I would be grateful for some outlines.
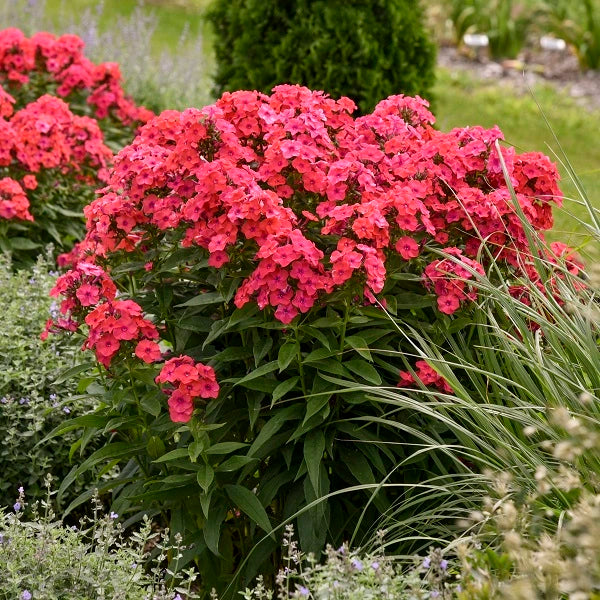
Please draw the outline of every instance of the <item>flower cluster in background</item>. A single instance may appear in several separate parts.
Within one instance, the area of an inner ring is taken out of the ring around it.
[[[81,208],[93,198],[93,190],[106,180],[113,154],[109,146],[120,148],[131,139],[136,128],[154,114],[137,105],[123,92],[118,66],[111,63],[96,65],[83,55],[83,42],[75,35],[56,36],[42,32],[28,38],[18,29],[11,28],[0,31],[0,236],[3,240],[3,248],[14,252],[37,250],[49,242],[65,247],[79,239],[83,233]]]
[[[119,68],[116,63],[107,63],[95,64],[85,57],[83,51],[84,43],[78,36],[67,34],[58,37],[46,32],[38,32],[28,39],[19,29],[11,28],[0,31],[0,81],[7,91],[22,105],[27,103],[35,91],[40,89],[69,100],[79,92],[85,92],[87,104],[92,107],[95,118],[102,119],[110,116],[125,125],[147,122],[154,114],[143,107],[139,107],[124,94]]]

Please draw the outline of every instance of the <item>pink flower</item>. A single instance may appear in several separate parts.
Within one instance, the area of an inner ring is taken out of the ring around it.
[[[454,313],[458,309],[460,305],[460,301],[458,297],[454,295],[443,295],[438,297],[437,302],[438,307],[441,312],[449,315]]]
[[[76,292],[76,296],[79,300],[82,306],[86,307],[88,306],[92,306],[98,303],[100,296],[100,291],[98,287],[93,285],[87,284],[83,284],[78,288]]]
[[[184,394],[179,390],[174,390],[171,394],[168,401],[169,411],[170,417],[173,422],[188,422],[191,418],[194,409],[193,400]]]
[[[404,236],[398,240],[395,246],[396,251],[406,260],[417,257],[419,254],[419,245],[412,237]]]
[[[147,363],[152,363],[161,360],[162,356],[159,345],[157,343],[150,340],[141,340],[136,346],[135,355],[142,360]]]

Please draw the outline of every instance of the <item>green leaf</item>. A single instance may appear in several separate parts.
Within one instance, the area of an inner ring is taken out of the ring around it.
[[[307,363],[319,361],[332,356],[336,353],[326,348],[318,348],[307,355],[303,360],[303,362]]]
[[[196,474],[198,485],[201,487],[205,494],[207,493],[214,479],[214,470],[210,465],[202,463],[197,466],[199,466],[198,470]]]
[[[39,247],[41,245],[27,238],[21,237],[14,237],[10,238],[9,242],[12,249],[21,250],[31,250]]]
[[[208,518],[208,516],[210,509],[210,504],[212,493],[212,491],[208,493],[202,493],[199,498],[202,511],[205,517]]]
[[[164,443],[160,437],[156,436],[151,436],[148,441],[146,446],[146,450],[150,458],[156,459],[163,455],[165,451],[165,447]]]
[[[196,462],[197,458],[202,452],[205,446],[204,440],[196,440],[190,444],[188,448],[188,453],[189,457],[192,462]]]
[[[289,406],[274,413],[261,429],[258,435],[252,444],[247,454],[251,456],[255,455],[262,446],[270,440],[272,436],[276,434],[286,421],[301,418],[302,411],[302,407],[298,405],[293,406]]]
[[[57,493],[57,500],[60,501],[64,492],[75,480],[78,476],[101,462],[117,459],[121,459],[134,456],[142,451],[146,450],[146,443],[134,444],[127,442],[114,442],[99,449],[90,455],[79,467],[72,469],[62,482]]]
[[[203,530],[204,539],[207,546],[213,554],[220,556],[219,551],[219,545],[221,529],[221,525],[224,520],[227,513],[226,508],[213,505],[210,509]]]
[[[253,370],[245,376],[240,379],[232,378],[224,380],[226,382],[233,382],[237,385],[242,385],[247,382],[251,381],[264,375],[275,371],[278,367],[277,361],[272,361]]]
[[[248,444],[239,442],[221,442],[211,446],[207,449],[205,453],[210,455],[227,454],[248,446]]]
[[[311,431],[305,438],[304,447],[304,457],[309,477],[314,490],[318,498],[321,494],[319,487],[319,473],[321,462],[325,448],[325,437],[323,431],[319,429]]]
[[[396,309],[408,309],[429,307],[433,305],[433,298],[430,296],[410,292],[406,292],[393,295],[396,300]]]
[[[201,306],[220,303],[224,302],[223,296],[218,292],[206,292],[200,294],[181,304],[176,305],[177,308],[181,307],[196,306]]]
[[[150,368],[138,368],[131,371],[132,376],[137,380],[156,388],[155,378],[158,373],[156,369]]]
[[[222,319],[217,321],[213,322],[208,335],[205,340],[203,344],[204,349],[209,343],[213,341],[219,337],[227,330],[228,326],[228,319]]]
[[[224,488],[227,495],[237,508],[243,512],[255,523],[261,527],[265,532],[270,533],[272,529],[268,516],[264,508],[255,494],[248,489],[240,485],[225,485]]]
[[[92,415],[84,415],[69,420],[62,423],[57,426],[40,441],[37,445],[43,444],[53,437],[66,433],[73,430],[88,427],[103,428],[110,420],[109,416],[90,414]]]
[[[255,365],[257,368],[262,360],[273,346],[273,339],[269,336],[257,340],[253,347],[253,353],[255,361]]]
[[[87,362],[76,365],[61,372],[59,376],[53,383],[55,385],[61,384],[70,379],[76,375],[80,373],[95,367],[94,363]]]
[[[341,326],[343,320],[338,316],[334,317],[323,317],[318,319],[311,323],[311,326],[315,328],[329,328]]]
[[[307,401],[306,408],[306,413],[303,421],[303,425],[310,421],[308,420],[320,412],[324,407],[328,406],[329,401],[333,393],[320,393],[320,394],[309,397]]]
[[[161,391],[152,391],[143,395],[140,401],[140,405],[143,410],[148,413],[156,417],[160,414],[161,410],[161,400],[164,395]]]
[[[372,362],[372,357],[366,341],[363,337],[357,335],[353,335],[345,338],[345,343],[356,351],[359,355],[368,360]]]
[[[227,347],[222,351],[217,354],[214,359],[220,362],[240,361],[250,357],[252,355],[251,351],[245,348],[241,347]]]
[[[280,373],[284,371],[294,359],[298,355],[299,347],[298,342],[292,342],[288,341],[280,347],[278,355],[278,364]]]
[[[161,456],[153,461],[155,463],[161,463],[182,458],[189,458],[189,452],[188,448],[178,448],[173,450],[172,450]]]
[[[340,452],[342,460],[359,484],[363,484],[366,485],[375,483],[375,478],[368,461],[365,456],[358,451],[351,451],[341,448]]]
[[[327,348],[327,349],[331,349],[331,345],[329,340],[325,334],[317,329],[310,326],[304,326],[302,329],[303,333],[319,340],[323,346]]]
[[[221,472],[230,472],[235,471],[253,462],[258,461],[258,459],[251,457],[239,455],[236,455],[229,458],[219,465],[216,469],[216,471]]]
[[[299,380],[299,376],[295,376],[282,382],[273,390],[272,397],[272,402],[271,407],[278,400],[281,398],[295,387]]]
[[[247,399],[248,410],[250,425],[250,429],[253,430],[260,413],[263,397],[264,399],[264,394],[248,394]],[[269,382],[269,384],[275,381],[265,379],[264,382]],[[260,380],[254,380],[259,382]]]
[[[344,362],[344,366],[348,368],[349,370],[375,385],[381,385],[382,380],[377,370],[371,364],[359,359],[354,359],[349,361]]]
[[[232,327],[237,324],[256,315],[259,311],[258,306],[254,303],[246,303],[242,308],[234,310],[229,320],[229,327]]]

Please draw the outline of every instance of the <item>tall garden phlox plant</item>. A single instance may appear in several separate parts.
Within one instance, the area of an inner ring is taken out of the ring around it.
[[[550,273],[537,273],[522,218],[538,232],[552,227],[552,205],[561,201],[556,168],[542,153],[521,154],[494,144],[502,132],[475,127],[439,132],[425,100],[395,95],[381,102],[371,114],[354,119],[350,99],[335,100],[300,86],[277,86],[269,96],[256,92],[225,93],[212,107],[165,112],[144,126],[133,143],[118,154],[106,188],[86,209],[87,236],[70,258],[74,268],[59,279],[53,293],[62,296],[62,318],[48,323],[46,333],[63,329],[79,333],[101,366],[90,372],[88,392],[102,398],[103,406],[92,421],[65,423],[56,433],[86,425],[86,438],[107,434],[107,444],[64,479],[61,493],[79,473],[98,463],[122,464],[121,477],[103,484],[103,489],[116,488],[114,502],[120,515],[153,506],[194,546],[187,558],[197,557],[207,585],[214,585],[245,558],[246,575],[255,572],[277,543],[264,534],[294,516],[304,549],[319,551],[327,536],[340,542],[354,527],[367,498],[373,498],[361,518],[366,529],[402,492],[404,472],[398,468],[373,497],[375,484],[409,456],[419,429],[366,421],[379,407],[362,391],[340,390],[335,377],[365,385],[392,385],[414,381],[402,352],[408,348],[383,308],[406,319],[413,327],[430,329],[432,320],[467,322],[477,297],[476,274],[500,269],[514,295],[528,301],[520,282],[525,278],[542,287]],[[567,247],[558,245],[544,251],[545,265],[567,261],[573,270],[580,268]],[[448,384],[427,365],[416,365],[425,383],[448,389]],[[514,203],[502,173],[505,164],[519,203]],[[261,551],[248,552],[261,539]]]

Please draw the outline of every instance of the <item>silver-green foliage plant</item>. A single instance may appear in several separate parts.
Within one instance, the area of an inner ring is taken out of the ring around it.
[[[69,445],[78,441],[75,433],[67,434],[69,441],[53,439],[43,444],[38,444],[51,430],[70,416],[82,415],[92,409],[93,405],[89,398],[75,399],[77,383],[72,380],[56,384],[59,374],[73,365],[78,346],[67,339],[53,339],[43,344],[39,337],[46,321],[57,309],[48,293],[54,284],[57,274],[53,272],[49,259],[42,256],[31,269],[14,272],[9,259],[0,254],[0,434],[2,441],[0,449],[0,506],[13,504],[16,488],[24,485],[33,498],[43,493],[43,479],[47,471],[62,479],[72,467],[69,455]]]
[[[21,487],[18,499],[10,511],[0,508],[0,600],[29,600],[33,599],[56,600],[188,600],[196,597],[191,589],[196,576],[189,570],[184,579],[165,581],[171,575],[161,567],[169,552],[177,561],[183,549],[180,545],[168,546],[165,541],[168,534],[154,531],[151,520],[144,518],[141,528],[124,540],[122,528],[115,513],[101,514],[98,499],[94,499],[93,518],[80,520],[79,526],[66,527],[58,520],[51,507],[50,496],[28,509],[25,490]],[[150,559],[149,548],[155,548],[154,558]]]
[[[346,543],[336,549],[328,544],[321,559],[312,554],[303,554],[293,536],[293,527],[288,525],[283,539],[284,563],[275,578],[275,591],[268,588],[262,578],[258,578],[255,586],[240,593],[245,600],[289,600],[293,599],[332,600],[420,600],[435,598],[441,600],[453,598],[457,580],[450,572],[449,563],[439,549],[432,549],[426,558],[416,556],[407,564],[385,554],[383,545],[384,531],[377,532],[376,541],[379,547],[374,552],[362,552],[358,549],[351,549]]]
[[[548,455],[555,467],[539,466],[533,477],[534,487],[526,489],[507,472],[493,475],[490,484],[491,493],[481,509],[471,516],[471,520],[480,531],[478,538],[489,541],[485,544],[461,543],[458,548],[462,566],[462,592],[459,600],[528,600],[542,598],[546,600],[586,600],[600,598],[600,480],[597,472],[582,473],[581,464],[598,464],[600,457],[600,431],[597,420],[589,417],[596,411],[593,405],[598,400],[589,394],[581,394],[579,406],[571,409],[560,407],[553,410],[549,418],[558,439],[541,441],[539,448]],[[534,427],[526,431],[533,440],[538,434]]]

